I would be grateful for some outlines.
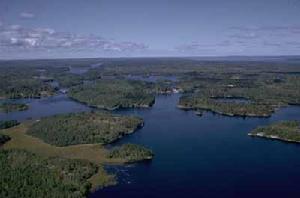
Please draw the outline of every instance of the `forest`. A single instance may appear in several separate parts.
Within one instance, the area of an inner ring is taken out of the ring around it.
[[[9,120],[7,121],[0,121],[0,129],[7,129],[8,128],[13,127],[19,124],[20,123],[16,120]]]
[[[120,158],[126,160],[126,162],[135,162],[139,161],[148,160],[152,159],[154,155],[152,151],[151,150],[139,145],[133,144],[124,144],[119,147],[113,148],[108,155],[109,158]]]
[[[289,142],[295,142],[300,143],[300,122],[298,121],[293,120],[289,121],[284,121],[276,122],[266,126],[262,126],[258,127],[249,133],[250,136],[263,137],[265,138],[276,139]]]
[[[155,97],[151,92],[151,85],[144,82],[133,81],[125,80],[99,80],[91,84],[87,84],[74,87],[70,89],[69,94],[70,97],[78,101],[94,107],[110,110],[114,110],[119,108],[142,107],[149,107],[153,105],[155,101]]]
[[[73,160],[58,158],[44,158],[22,150],[0,150],[0,196],[8,198],[13,197],[21,197],[25,198],[36,197],[78,197],[85,197],[91,188],[91,184],[86,180],[97,172],[97,166],[88,162],[80,160]]]
[[[86,112],[84,113],[75,113],[59,115],[43,118],[32,125],[27,132],[28,134],[39,138],[43,140],[47,143],[58,146],[64,146],[80,144],[88,144],[93,143],[106,144],[111,143],[123,136],[134,132],[143,125],[143,121],[141,118],[130,116],[126,116],[114,115],[109,113],[97,112],[92,112],[90,113]]]

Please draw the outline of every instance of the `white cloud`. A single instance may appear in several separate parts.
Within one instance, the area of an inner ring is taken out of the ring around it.
[[[47,28],[25,28],[19,25],[12,25],[8,26],[3,26],[0,30],[0,49],[3,48],[2,50],[9,48],[10,51],[15,50],[20,50],[24,49],[29,50],[36,50],[63,49],[67,51],[78,50],[95,50],[117,52],[124,52],[139,51],[148,48],[145,44],[138,43],[127,41],[125,42],[106,39],[102,37],[94,35],[83,35],[75,34],[67,32],[56,32],[55,30]]]
[[[19,16],[24,19],[30,19],[35,18],[35,15],[33,13],[27,12],[21,12]]]

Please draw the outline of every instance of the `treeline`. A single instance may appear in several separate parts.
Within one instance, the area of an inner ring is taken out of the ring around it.
[[[86,113],[74,113],[43,118],[38,122],[34,123],[29,129],[27,133],[33,136],[40,138],[46,142],[53,145],[62,146],[81,144],[95,143],[106,144],[110,143],[116,140],[124,135],[129,134],[133,132],[138,128],[142,126],[143,120],[137,117],[125,116],[113,115],[109,113],[92,112],[90,113],[84,112]]]
[[[125,160],[127,162],[134,162],[139,161],[152,159],[154,155],[152,151],[151,150],[139,145],[133,144],[123,144],[122,146],[118,147],[112,149],[108,155],[109,158],[117,158]]]
[[[59,198],[62,197],[66,198],[72,197],[77,198],[86,196],[92,185],[86,180],[97,172],[97,166],[85,161],[54,158],[44,158],[28,152],[20,150],[0,150],[0,197],[8,198],[13,197],[31,198],[32,197],[55,197]]]

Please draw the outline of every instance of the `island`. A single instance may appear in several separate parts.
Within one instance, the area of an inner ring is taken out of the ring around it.
[[[255,117],[268,117],[274,112],[274,108],[273,107],[269,105],[257,104],[244,104],[232,102],[233,103],[223,102],[219,102],[214,100],[210,98],[206,98],[194,96],[184,96],[186,97],[181,97],[178,104],[178,108],[186,110],[194,110],[199,112],[199,110],[204,110],[211,111],[215,113],[228,116]]]
[[[0,105],[0,112],[4,112],[7,113],[15,111],[24,111],[28,109],[30,107],[26,104],[22,103],[3,103],[1,104]]]
[[[151,92],[152,90],[146,82],[137,81],[129,80],[98,80],[91,84],[87,84],[76,86],[70,89],[68,95],[75,100],[86,104],[93,107],[109,110],[113,110],[121,108],[126,108],[141,107],[145,108],[150,107],[154,104],[155,100],[154,96]]]
[[[139,145],[133,144],[123,144],[122,146],[115,148],[112,149],[108,155],[108,157],[114,159],[114,158],[119,159],[125,160],[126,162],[130,163],[139,161],[150,160],[152,159],[154,155],[152,151],[151,150]]]
[[[248,135],[256,137],[261,137],[266,138],[279,140],[283,141],[288,142],[300,143],[300,122],[298,121],[281,121],[269,125],[267,126],[262,126],[255,129],[248,134]]]
[[[111,143],[115,141],[125,135],[130,134],[134,132],[138,129],[143,126],[143,120],[140,118],[132,116],[128,116],[114,115],[110,113],[102,112],[84,112],[82,113],[73,113],[60,115],[56,115],[51,117],[47,117],[37,121],[31,126],[27,132],[28,134],[41,139],[47,143],[58,146],[65,146],[79,144],[90,144],[94,143],[101,144],[106,144]]]

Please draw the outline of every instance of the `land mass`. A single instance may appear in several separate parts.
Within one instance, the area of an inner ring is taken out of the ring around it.
[[[16,111],[24,111],[28,109],[30,107],[26,104],[20,103],[3,103],[1,104],[0,105],[0,112],[7,112],[5,113]]]
[[[93,143],[104,144],[112,143],[123,136],[135,132],[139,128],[143,126],[143,121],[141,118],[130,116],[113,115],[113,114],[101,112],[84,112],[82,113],[75,113],[60,115],[49,117],[43,118],[34,123],[29,129],[27,133],[30,135],[37,137],[41,139],[47,143],[58,146],[65,146],[79,144],[89,144]]]
[[[265,138],[281,140],[282,141],[300,143],[300,122],[298,121],[279,121],[281,122],[274,123],[268,126],[259,127],[255,129],[249,133],[250,136],[261,137]]]
[[[123,80],[99,80],[94,83],[81,85],[71,88],[68,95],[72,98],[78,101],[86,104],[93,107],[109,110],[114,110],[120,108],[145,107],[149,107],[153,105],[155,101],[154,95],[150,93],[149,87],[147,87],[147,83],[135,81]]]
[[[135,162],[139,161],[150,160],[152,159],[154,155],[152,151],[151,150],[139,145],[131,144],[125,144],[121,146],[113,149],[112,149],[108,155],[108,158],[113,159],[121,159],[125,160],[130,163],[131,162]]]

